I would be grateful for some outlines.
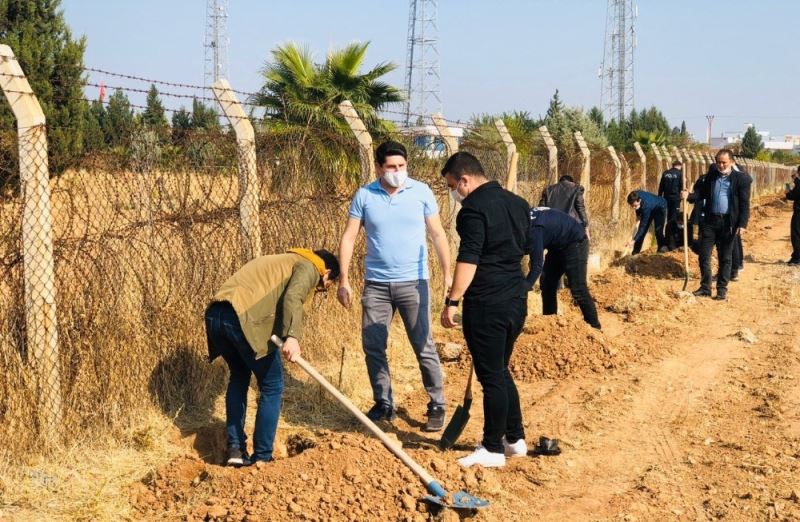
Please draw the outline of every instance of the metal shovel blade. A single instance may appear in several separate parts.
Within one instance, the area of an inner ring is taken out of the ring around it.
[[[450,503],[448,503],[445,498],[432,495],[425,495],[424,500],[433,504],[446,508],[454,509],[475,510],[485,508],[489,506],[489,501],[481,499],[463,491],[459,491],[452,494]]]
[[[469,410],[471,406],[472,400],[465,400],[464,405],[459,405],[454,412],[448,424],[445,429],[439,442],[439,449],[446,450],[452,447],[458,439],[466,426],[470,417]]]

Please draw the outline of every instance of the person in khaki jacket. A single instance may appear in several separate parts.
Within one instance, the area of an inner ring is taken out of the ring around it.
[[[227,464],[234,466],[248,465],[256,461],[271,461],[284,384],[281,360],[276,345],[269,340],[273,333],[285,341],[281,352],[291,362],[300,354],[300,343],[303,334],[304,304],[309,302],[316,291],[325,291],[339,275],[340,270],[337,258],[326,250],[310,250],[297,248],[282,254],[261,256],[248,262],[226,281],[214,296],[205,314],[206,329],[210,361],[221,355],[229,367],[230,377],[226,393]],[[253,456],[248,456],[244,426],[248,388],[251,374],[255,374],[260,392],[253,437]]]

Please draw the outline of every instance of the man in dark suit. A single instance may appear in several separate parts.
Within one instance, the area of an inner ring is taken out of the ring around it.
[[[690,202],[703,202],[700,226],[700,253],[701,287],[693,293],[697,296],[711,296],[711,284],[712,280],[711,259],[712,248],[716,247],[719,264],[715,300],[727,300],[727,286],[731,276],[732,260],[732,249],[737,235],[745,233],[749,219],[751,179],[746,173],[733,169],[734,162],[733,153],[728,149],[721,149],[716,156],[716,163],[712,166],[702,182],[697,184],[693,193],[682,192],[682,196]]]
[[[568,214],[586,229],[586,235],[589,236],[589,221],[586,210],[584,199],[584,187],[575,183],[574,179],[569,175],[562,175],[557,183],[546,187],[541,196],[538,207],[545,207],[554,208]]]

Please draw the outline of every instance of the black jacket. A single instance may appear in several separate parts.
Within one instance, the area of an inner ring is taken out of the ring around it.
[[[750,214],[750,196],[752,179],[746,172],[733,170],[730,175],[731,179],[729,209],[731,227],[735,230],[741,228],[747,228]],[[720,173],[713,164],[704,178],[695,185],[695,190],[689,196],[689,202],[694,203],[702,201],[701,214],[701,223],[712,215],[714,187]]]
[[[584,187],[581,186],[567,180],[562,180],[555,184],[549,186],[543,191],[538,207],[547,207],[559,210],[568,214],[585,227],[587,227],[589,223],[584,200]]]
[[[787,200],[793,201],[793,211],[800,211],[800,177],[794,179],[794,187],[790,190],[786,192],[786,196]]]
[[[676,168],[672,168],[662,173],[657,195],[672,200],[680,199],[680,193],[683,189],[683,174],[681,170]]]
[[[563,250],[574,243],[580,243],[586,239],[586,233],[583,227],[567,214],[557,209],[542,207],[538,207],[531,210],[530,214],[531,220],[528,233],[529,255],[529,272],[526,278],[526,288],[531,289],[542,272],[544,262],[544,250],[551,252]]]

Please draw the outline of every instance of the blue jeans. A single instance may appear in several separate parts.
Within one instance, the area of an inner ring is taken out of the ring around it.
[[[226,393],[226,428],[229,448],[238,448],[245,451],[247,438],[244,429],[248,390],[251,374],[255,375],[260,393],[258,403],[253,441],[253,460],[272,461],[273,445],[279,417],[284,383],[281,356],[277,350],[260,359],[255,360],[255,354],[243,334],[237,314],[231,305],[225,301],[211,304],[205,315],[206,329],[209,341],[214,346],[214,351],[223,357],[230,369],[230,378]]]

